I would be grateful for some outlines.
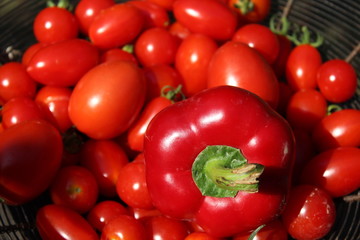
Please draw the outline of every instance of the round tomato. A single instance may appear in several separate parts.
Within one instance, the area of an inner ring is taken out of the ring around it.
[[[145,101],[146,89],[145,78],[140,68],[136,65],[128,61],[113,61],[103,63],[95,67],[84,75],[75,87],[70,98],[69,107],[69,114],[70,118],[76,127],[82,132],[92,138],[97,139],[109,139],[117,136],[126,131],[136,118],[140,111]]]
[[[116,239],[119,240],[142,240],[147,239],[147,238],[144,227],[140,221],[131,216],[126,215],[122,215],[113,219],[106,223],[103,229],[100,240]]]
[[[256,50],[241,42],[229,41],[217,49],[212,58],[209,64],[208,77],[208,88],[223,85],[229,85],[243,88],[257,95],[272,106],[274,109],[277,106],[279,98],[279,86],[278,81],[271,67],[261,56]]]
[[[228,4],[230,8],[236,11],[240,17],[241,21],[253,23],[258,23],[264,20],[269,14],[271,6],[271,1],[269,0],[253,0],[249,1],[239,0],[228,0]]]
[[[147,219],[146,219],[145,223],[145,227],[148,238],[150,240],[164,239],[171,240],[184,240],[184,239],[189,233],[189,229],[187,224],[183,221],[175,219],[173,219],[163,216],[154,216]]]

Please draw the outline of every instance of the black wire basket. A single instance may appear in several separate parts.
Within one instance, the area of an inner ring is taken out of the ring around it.
[[[324,60],[337,58],[342,59],[351,59],[350,62],[356,70],[359,78],[360,66],[359,44],[360,40],[360,0],[272,0],[271,7],[271,15],[277,14],[286,18],[291,22],[306,27],[324,36],[324,43],[319,49]],[[0,0],[0,60],[1,64],[11,61],[17,61],[25,49],[35,42],[35,38],[32,32],[32,26],[35,15],[47,5],[45,0]],[[50,202],[46,193],[38,198],[24,205],[15,207],[0,203],[0,240],[32,240],[41,239],[35,225],[36,212],[42,206]],[[335,199],[337,210],[337,217],[333,228],[324,239],[333,240],[355,240],[360,239],[360,200],[354,200],[359,197],[360,191],[358,190],[345,197]],[[353,108],[360,109],[360,95],[358,91],[355,96],[347,102],[342,104],[342,108]],[[270,18],[263,23],[269,25]],[[79,1],[75,0],[71,3],[75,4]]]

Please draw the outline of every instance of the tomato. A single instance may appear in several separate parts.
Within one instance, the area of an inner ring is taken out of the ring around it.
[[[103,10],[109,8],[114,5],[115,5],[115,1],[113,0],[81,0],[76,6],[74,12],[76,18],[79,24],[80,31],[87,36],[89,28],[92,22],[99,13]]]
[[[111,140],[96,140],[90,139],[84,143],[80,151],[80,164],[84,166],[90,170],[94,175],[99,186],[100,194],[107,197],[113,197],[117,196],[116,191],[116,184],[120,171],[129,161],[128,157],[122,148],[118,144]]]
[[[220,238],[211,236],[204,232],[194,232],[190,233],[190,234],[186,236],[184,240],[221,240],[224,238]]]
[[[358,174],[360,170],[360,149],[355,147],[339,147],[322,152],[315,156],[307,163],[302,172],[301,182],[305,184],[311,184],[320,187],[328,192],[333,198],[344,196],[351,193],[360,187],[360,175]]]
[[[68,110],[69,101],[72,91],[70,88],[62,87],[43,86],[43,87],[39,89],[35,97],[35,100],[45,113],[46,110],[50,112],[53,116],[57,126],[63,132],[69,129],[72,125],[72,123],[69,117]]]
[[[70,98],[69,107],[69,114],[70,118],[76,127],[82,132],[92,138],[97,139],[108,139],[113,138],[126,131],[136,118],[140,111],[144,103],[146,89],[144,76],[140,68],[136,65],[128,61],[115,61],[111,62],[106,62],[95,67],[85,74],[76,85]],[[101,78],[101,84],[98,83]]]
[[[8,204],[15,205],[23,204],[34,199],[44,192],[49,186],[60,166],[63,147],[61,137],[57,129],[45,121],[30,120],[25,122],[20,123],[6,129],[0,134],[0,198]]]
[[[125,214],[129,214],[128,210],[125,206],[118,202],[113,200],[105,200],[98,202],[88,213],[86,218],[92,227],[101,232],[104,226],[111,220],[117,218],[117,217]]]
[[[333,225],[335,220],[336,214],[335,204],[329,194],[320,188],[310,185],[299,185],[294,187],[290,193],[290,197],[282,215],[283,222],[289,234],[294,238],[299,240],[318,239],[322,238],[329,232]]]
[[[139,220],[138,220],[131,216],[125,215],[121,215],[109,221],[103,228],[103,229],[100,240],[105,240],[112,239],[123,240],[142,240],[147,239],[144,227]]]
[[[129,209],[130,213],[134,216],[134,218],[141,220],[145,220],[150,217],[157,216],[158,216],[162,215],[160,211],[158,209],[154,208],[151,209],[135,208],[130,207]]]
[[[277,112],[284,116],[286,115],[286,109],[289,101],[294,92],[291,88],[288,83],[283,81],[279,81],[279,98],[277,108],[276,107]]]
[[[277,57],[273,63],[272,62],[272,67],[275,73],[278,78],[279,79],[283,77],[285,73],[286,65],[287,60],[293,47],[292,46],[292,42],[285,36],[276,34],[279,44],[279,52]]]
[[[128,3],[136,7],[140,10],[141,10],[144,15],[145,21],[144,27],[145,29],[155,27],[159,27],[166,28],[169,26],[170,22],[170,18],[168,13],[166,9],[163,7],[155,3],[149,1],[137,0],[133,0]]]
[[[259,240],[287,240],[288,238],[287,230],[285,228],[283,224],[280,220],[275,220],[268,223],[262,228],[257,233],[254,239]],[[248,240],[251,234],[252,233],[244,233],[233,236],[232,240]]]
[[[268,103],[274,108],[277,106],[279,97],[279,90],[278,81],[271,67],[261,56],[256,50],[243,43],[233,41],[229,41],[217,49],[212,58],[209,64],[208,77],[208,88],[223,85],[229,85],[243,88],[257,95]]]
[[[133,53],[127,51],[119,48],[115,48],[107,50],[101,54],[100,61],[101,63],[109,61],[124,60],[134,62],[132,63],[138,64],[138,60],[136,58]]]
[[[105,9],[99,13],[95,19],[91,23],[88,31],[91,42],[96,46],[102,49],[109,49],[122,46],[126,44],[131,43],[139,34],[143,30],[144,24],[144,17],[142,13],[139,9],[134,6],[127,3],[118,3],[111,7]]]
[[[184,39],[180,45],[176,54],[175,61],[175,66],[178,71],[182,77],[184,86],[183,87],[184,94],[187,96],[191,96],[203,90],[207,87],[207,73],[209,64],[212,57],[215,52],[218,48],[217,42],[211,38],[205,35],[201,34],[191,34]]]
[[[327,104],[326,100],[322,94],[318,91],[314,89],[303,89],[295,92],[291,97],[288,102],[286,114],[286,118],[293,127],[300,128],[306,131],[311,131],[319,121],[327,115]]]
[[[234,33],[237,27],[237,16],[224,4],[217,0],[199,0],[195,1],[189,0],[183,0],[179,1],[175,1],[173,5],[173,12],[175,19],[188,28],[191,32],[196,33],[200,33],[208,36],[213,39],[218,40],[224,41],[230,39]]]
[[[314,89],[317,87],[316,76],[317,78],[317,72],[322,63],[320,52],[314,47],[310,45],[306,44],[302,44],[297,46],[293,48],[288,57],[286,64],[285,75],[286,79],[289,84],[294,90],[305,89],[309,88]]]
[[[36,81],[42,84],[46,85],[62,87],[74,86],[85,73],[98,64],[99,60],[99,51],[88,41],[80,39],[72,39],[52,44],[42,48],[36,52],[30,61],[27,70],[31,77]]]
[[[168,30],[170,33],[176,36],[180,39],[184,39],[191,33],[189,29],[179,22],[175,20],[169,27]]]
[[[25,49],[22,56],[21,63],[26,66],[28,66],[31,59],[35,54],[37,51],[46,46],[51,45],[48,43],[36,42]]]
[[[247,44],[251,47],[255,49],[266,59],[269,64],[273,64],[277,58],[280,50],[280,46],[278,38],[269,28],[263,25],[254,23],[252,24],[248,24],[243,26],[236,30],[232,38],[232,41],[238,41]]]
[[[154,27],[146,30],[142,33],[136,41],[134,47],[135,54],[137,58],[142,65],[146,67],[151,66],[162,64],[170,64],[174,63],[175,57],[180,41],[177,37],[171,34],[170,32],[163,28],[158,27]]]
[[[117,193],[120,198],[128,205],[133,208],[152,209],[153,205],[148,191],[147,186],[145,174],[145,166],[144,162],[138,161],[134,162],[130,162],[121,169],[119,174],[118,179],[116,186]]]
[[[246,5],[247,1],[239,0],[228,0],[228,4],[230,8],[236,11],[240,17],[241,21],[252,23],[258,23],[264,20],[269,14],[271,6],[271,1],[269,0],[252,0],[247,2],[251,2],[252,6],[253,7],[250,7]]]
[[[79,26],[76,18],[71,12],[64,8],[53,6],[55,7],[48,7],[40,11],[35,17],[33,24],[33,32],[38,42],[50,43],[59,42],[66,40],[73,39],[77,37],[79,33]]]
[[[327,61],[322,64],[318,70],[317,75],[317,84],[320,91],[328,101],[336,103],[344,102],[348,100],[353,97],[356,91],[357,87],[357,77],[356,72],[352,65],[343,60],[337,59],[333,59]]]
[[[42,239],[47,240],[63,239],[72,240],[78,239],[87,240],[98,240],[98,235],[88,222],[78,213],[66,207],[54,204],[49,204],[44,206],[39,209],[36,215],[36,226]]]
[[[146,1],[154,3],[165,8],[165,9],[170,11],[171,9],[172,11],[172,6],[175,1],[176,0],[144,0]]]
[[[316,145],[319,150],[322,151],[328,149],[342,146],[359,147],[360,145],[360,110],[354,109],[344,109],[333,113],[327,116],[320,121],[315,127],[312,132],[313,141]]]
[[[184,240],[184,239],[189,233],[189,229],[185,222],[180,220],[170,218],[163,216],[154,216],[147,219],[146,219],[145,223],[145,227],[148,237],[147,239],[152,240],[162,239],[173,240]]]

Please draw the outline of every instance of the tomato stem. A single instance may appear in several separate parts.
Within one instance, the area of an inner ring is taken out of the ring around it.
[[[356,194],[352,195],[344,196],[343,199],[345,202],[351,202],[360,201],[360,194]]]
[[[360,43],[358,43],[358,44],[345,59],[345,61],[349,63],[359,52],[360,50]]]
[[[252,11],[253,11],[254,7],[254,3],[250,0],[238,0],[233,6],[240,11],[242,15],[245,15]]]
[[[52,0],[48,0],[47,2],[47,6],[50,7],[57,7],[66,9],[70,11],[74,10],[73,9],[73,5],[70,2],[69,0],[59,0],[57,3],[57,4]]]
[[[134,45],[132,44],[128,44],[124,45],[121,49],[124,51],[125,51],[129,53],[133,53],[134,51]]]
[[[297,26],[297,30],[295,30],[292,34],[288,35],[287,34],[288,39],[292,41],[294,44],[299,45],[304,44],[308,44],[316,48],[322,45],[322,44],[324,40],[322,36],[317,32],[315,32],[315,39],[313,42],[311,36],[312,32],[309,30],[307,26],[300,26],[302,27]]]
[[[262,224],[264,225],[261,225],[254,230],[249,237],[248,240],[254,240],[257,234],[262,228],[266,226],[266,224]]]
[[[337,111],[342,110],[342,107],[336,104],[330,104],[327,109],[327,115],[329,115]]]
[[[182,91],[182,85],[180,84],[175,88],[173,87],[168,85],[164,86],[161,90],[161,96],[166,98],[172,101],[173,102],[178,101],[184,100],[185,98],[185,96]],[[180,100],[179,100],[179,96],[180,96]]]

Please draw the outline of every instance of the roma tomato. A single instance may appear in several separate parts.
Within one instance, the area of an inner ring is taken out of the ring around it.
[[[146,1],[154,3],[164,8],[169,11],[173,10],[172,9],[172,6],[175,0],[144,0]]]
[[[183,81],[183,91],[186,96],[191,96],[203,90],[207,87],[207,73],[209,64],[212,57],[215,52],[218,48],[216,41],[209,37],[205,35],[201,34],[191,34],[184,39],[180,45],[176,54],[175,61],[175,66],[178,71],[182,77]]]
[[[31,77],[38,82],[45,85],[64,87],[74,86],[86,72],[98,64],[99,60],[99,50],[89,42],[82,39],[72,39],[52,44],[42,48],[36,52],[30,61],[27,70]]]
[[[78,213],[66,207],[54,204],[50,204],[44,206],[39,209],[36,215],[36,226],[42,239],[45,240],[54,240],[61,239],[74,240],[78,239],[87,240],[98,240],[99,238],[97,234],[90,224]]]
[[[335,112],[323,118],[314,128],[312,132],[312,136],[313,140],[317,147],[320,151],[326,150],[332,148],[349,146],[350,147],[360,147],[360,110],[354,109],[344,109]]]
[[[222,85],[229,85],[243,88],[257,95],[272,106],[274,109],[277,106],[279,98],[279,88],[278,81],[271,67],[261,56],[258,52],[242,42],[229,41],[217,49],[212,58],[209,64],[208,77],[208,86],[209,88]]]
[[[4,130],[0,136],[0,198],[8,204],[15,205],[23,204],[38,197],[42,193],[49,187],[54,177],[60,166],[63,147],[62,140],[58,130],[48,123],[44,121],[39,121],[33,120],[20,123]]]
[[[99,186],[100,194],[107,197],[116,197],[116,184],[120,171],[129,161],[129,160],[124,150],[118,144],[111,140],[96,140],[90,139],[84,143],[80,151],[80,164],[84,166],[90,170],[94,175]]]
[[[333,59],[323,63],[318,70],[316,80],[320,91],[328,101],[336,103],[344,102],[348,100],[353,97],[356,91],[357,85],[357,77],[356,72],[352,65],[343,60],[337,59]]]
[[[127,3],[118,3],[113,6],[108,8],[107,8],[100,12],[90,25],[88,32],[89,32],[89,36],[94,45],[102,49],[109,49],[122,46],[126,44],[131,43],[139,34],[143,30],[144,24],[144,17],[142,13],[139,9],[134,6]]]
[[[258,23],[264,20],[269,14],[271,6],[271,1],[269,0],[253,0],[249,1],[237,0],[228,0],[228,4],[230,8],[236,11],[240,17],[240,20],[244,22],[254,23]]]
[[[33,23],[33,32],[38,42],[51,43],[58,42],[70,39],[73,39],[77,37],[79,33],[79,26],[76,18],[71,12],[64,8],[55,6],[53,7],[48,7],[40,11],[36,16]]]
[[[70,98],[69,107],[69,114],[70,118],[76,127],[82,132],[92,138],[97,139],[108,139],[113,138],[126,131],[136,118],[140,111],[145,101],[146,88],[144,75],[138,66],[128,61],[114,61],[112,62],[106,62],[95,67],[84,75],[75,87]],[[101,84],[98,83],[101,78]]]
[[[17,97],[29,97],[31,98],[35,96],[37,84],[30,76],[27,72],[25,67],[22,63],[14,62],[8,62],[1,66],[0,67],[0,103],[5,103],[12,98]]]
[[[310,45],[306,44],[302,44],[292,49],[288,57],[286,64],[285,75],[286,79],[289,84],[294,90],[305,89],[309,88],[314,89],[317,87],[317,72],[322,63],[320,52],[314,47]]]
[[[179,1],[175,1],[173,5],[173,12],[175,19],[188,28],[191,32],[196,33],[200,33],[208,36],[213,39],[223,41],[231,39],[237,27],[237,16],[224,4],[217,0],[199,0],[195,1],[191,0],[183,0]]]
[[[147,235],[146,235],[144,227],[140,221],[131,216],[125,215],[121,215],[109,221],[103,228],[103,229],[100,240],[116,239],[121,240],[142,240],[147,239]]]
[[[351,193],[360,187],[360,177],[359,173],[360,169],[360,149],[355,147],[339,147],[322,152],[312,158],[305,166],[302,172],[301,183],[315,185],[324,189],[333,197],[340,197]]]
[[[164,216],[154,216],[147,219],[146,219],[145,223],[145,227],[148,237],[149,240],[165,239],[170,240],[184,240],[184,239],[189,233],[189,229],[187,224],[183,221],[166,217]]]
[[[294,238],[299,240],[320,239],[326,235],[330,230],[334,223],[336,215],[336,210],[335,205],[330,195],[320,188],[310,185],[296,185],[290,193],[290,197],[282,215],[282,220],[289,234]]]
[[[288,234],[286,229],[282,222],[279,220],[275,220],[268,223],[256,233],[254,240],[288,240]],[[234,236],[233,236],[232,240],[248,240],[251,234],[252,233],[241,233],[243,234],[238,234]]]
[[[26,49],[25,49],[23,54],[22,57],[21,62],[26,66],[28,66],[31,59],[35,54],[37,51],[46,46],[51,45],[48,43],[37,42],[33,44]]]
[[[101,54],[100,61],[102,63],[109,61],[114,61],[121,60],[130,61],[136,64],[138,64],[138,60],[136,58],[133,53],[120,48],[113,48],[108,50],[107,50]]]
[[[277,58],[280,50],[280,46],[278,38],[269,28],[263,25],[254,23],[252,24],[247,24],[237,29],[232,38],[232,41],[238,41],[247,44],[251,47],[255,49],[266,59],[269,64],[273,64]]]

